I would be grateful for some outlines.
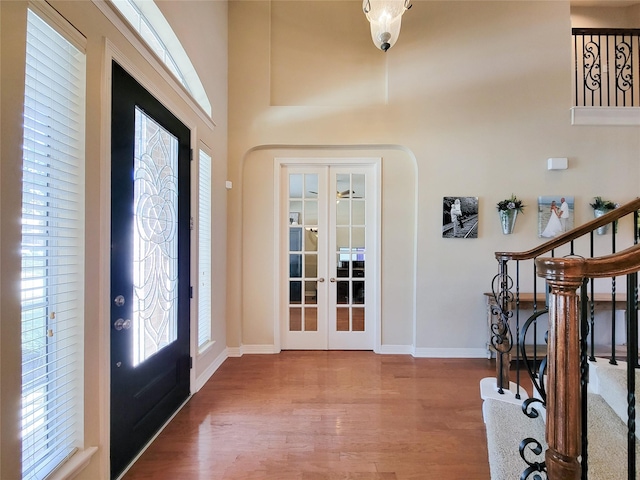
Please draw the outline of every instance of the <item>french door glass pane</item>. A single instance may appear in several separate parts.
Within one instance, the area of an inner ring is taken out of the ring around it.
[[[178,249],[177,228],[177,213],[178,193],[177,178],[178,156],[178,139],[140,110],[136,108],[135,115],[134,175],[134,199],[133,278],[134,288],[133,333],[134,365],[138,365],[177,339],[177,253]]]
[[[335,235],[336,239],[337,259],[335,276],[340,279],[336,284],[336,331],[344,332],[349,331],[365,331],[364,305],[365,301],[365,257],[366,253],[365,216],[366,207],[365,186],[365,174],[356,174],[340,173],[336,175],[336,194],[337,195]]]
[[[289,209],[289,276],[290,282],[289,307],[289,331],[317,331],[317,294],[319,217],[318,192],[319,179],[317,174],[289,174],[289,183],[288,201]],[[295,309],[293,305],[301,305]],[[306,308],[305,305],[314,305]],[[304,284],[304,292],[301,290]]]
[[[289,331],[302,331],[302,319],[301,315],[302,309],[300,308],[290,307],[289,312]]]

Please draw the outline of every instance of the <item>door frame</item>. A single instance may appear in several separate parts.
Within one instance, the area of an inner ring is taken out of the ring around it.
[[[284,218],[288,219],[288,209],[280,202],[287,194],[285,182],[283,182],[281,173],[283,168],[301,166],[334,167],[373,167],[375,189],[373,203],[375,210],[375,224],[372,228],[375,232],[375,248],[372,254],[375,264],[372,269],[373,303],[375,312],[373,326],[373,350],[376,354],[381,352],[381,277],[380,273],[381,259],[381,174],[382,157],[275,157],[274,162],[274,270],[275,274],[274,291],[274,322],[273,329],[275,353],[279,353],[282,348],[282,336],[285,328],[286,310],[281,298],[281,284],[287,276],[287,267],[284,261],[286,250],[281,242],[284,237]]]

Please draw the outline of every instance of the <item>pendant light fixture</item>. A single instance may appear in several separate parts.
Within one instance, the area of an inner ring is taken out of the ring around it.
[[[370,23],[372,39],[376,47],[385,52],[395,44],[400,32],[402,14],[411,7],[411,0],[363,0],[363,10],[367,19]]]

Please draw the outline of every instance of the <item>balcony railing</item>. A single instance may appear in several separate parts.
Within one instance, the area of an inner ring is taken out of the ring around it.
[[[574,106],[597,107],[640,107],[640,82],[633,82],[640,76],[640,29],[607,29],[576,28],[572,30],[574,46],[575,89]]]

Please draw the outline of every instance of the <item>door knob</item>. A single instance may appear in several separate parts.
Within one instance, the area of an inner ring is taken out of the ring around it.
[[[317,282],[318,280],[318,282],[322,283],[326,280],[323,278],[318,278]]]
[[[123,330],[127,330],[131,328],[131,321],[132,320],[119,318],[114,323],[114,329],[118,331]]]
[[[332,277],[331,279],[330,277],[330,282],[335,283],[336,281],[336,279]]]

